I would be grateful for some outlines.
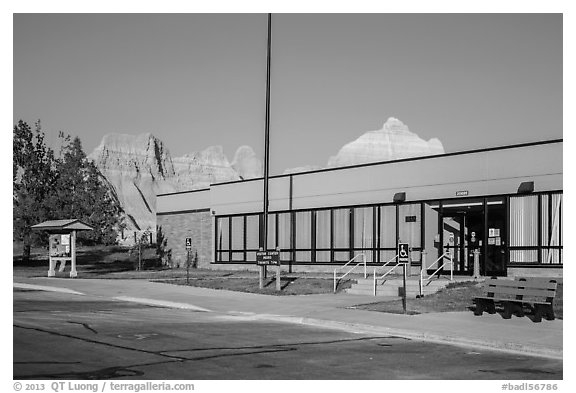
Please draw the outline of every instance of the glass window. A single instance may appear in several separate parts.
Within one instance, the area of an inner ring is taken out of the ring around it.
[[[246,218],[246,248],[249,250],[258,250],[259,248],[259,215],[247,215]]]
[[[535,196],[511,197],[510,200],[510,246],[538,246],[538,197],[534,195]]]
[[[321,210],[316,212],[316,249],[330,249],[331,245],[331,210]]]
[[[232,250],[244,250],[244,216],[236,216],[232,218]]]
[[[334,248],[349,248],[350,244],[350,209],[336,209],[333,211],[334,223]]]
[[[295,213],[296,227],[296,249],[311,249],[311,211],[300,211]]]
[[[268,250],[274,250],[276,247],[276,214],[274,213],[269,213],[268,216],[268,224],[267,233],[268,231],[267,244]]]
[[[359,249],[373,248],[373,214],[374,210],[373,207],[367,207],[363,208],[354,208],[354,248]]]
[[[379,206],[380,222],[380,232],[379,236],[380,240],[380,248],[396,248],[396,206]]]
[[[218,225],[218,240],[217,244],[218,250],[230,250],[229,243],[229,217],[219,217],[217,221]]]
[[[282,250],[291,249],[291,240],[290,238],[291,234],[290,230],[291,224],[291,213],[278,213],[278,236],[279,246]]]

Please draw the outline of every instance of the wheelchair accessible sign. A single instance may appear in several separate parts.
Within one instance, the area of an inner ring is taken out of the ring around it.
[[[398,263],[409,263],[409,243],[398,243],[397,256],[398,254]]]

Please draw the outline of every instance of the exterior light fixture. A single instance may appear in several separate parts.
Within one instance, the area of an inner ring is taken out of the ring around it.
[[[517,193],[520,194],[526,194],[533,193],[534,191],[534,182],[532,181],[528,181],[530,182],[522,182],[518,188]]]
[[[393,198],[393,202],[396,203],[400,203],[405,202],[406,198],[406,193],[404,192],[398,192],[397,194],[396,192]]]

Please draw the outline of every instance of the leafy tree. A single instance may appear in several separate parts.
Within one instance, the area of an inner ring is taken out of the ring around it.
[[[76,137],[71,140],[61,133],[60,137],[62,141],[61,156],[57,161],[56,167],[58,174],[52,198],[52,206],[56,215],[63,218],[78,218],[95,227],[94,231],[80,232],[78,239],[87,243],[95,243],[114,244],[119,232],[123,226],[121,215],[122,209],[111,187],[92,161],[87,158],[83,150],[80,139]]]
[[[38,120],[34,130],[25,122],[21,120],[13,128],[13,240],[23,242],[23,260],[28,261],[32,244],[46,244],[46,233],[31,231],[31,226],[46,220],[75,218],[80,219],[93,226],[95,231],[80,232],[78,237],[81,242],[112,244],[116,241],[118,232],[123,228],[120,205],[112,187],[102,175],[92,161],[88,160],[84,152],[79,138],[72,139],[61,132],[59,136],[61,141],[60,156],[56,158],[52,149],[46,146],[44,133]]]
[[[57,178],[54,154],[53,150],[46,146],[44,141],[45,137],[39,121],[35,125],[34,132],[26,122],[21,120],[14,126],[13,134],[13,239],[23,241],[23,260],[27,261],[30,256],[31,245],[38,242],[42,236],[42,234],[31,231],[31,226],[51,218],[51,207],[48,201]]]

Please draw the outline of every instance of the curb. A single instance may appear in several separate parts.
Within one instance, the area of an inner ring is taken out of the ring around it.
[[[351,323],[303,317],[298,317],[267,314],[235,313],[230,317],[243,318],[253,320],[263,319],[267,320],[340,330],[356,333],[390,335],[415,340],[441,344],[445,344],[474,349],[504,352],[519,355],[541,357],[558,360],[563,360],[563,351],[540,347],[534,347],[516,343],[492,341],[476,340],[459,337],[438,335],[404,329],[398,329],[362,324]]]
[[[377,326],[340,322],[310,318],[301,318],[299,324],[350,331],[358,333],[374,333],[391,335],[416,340],[435,343],[453,345],[461,347],[498,351],[521,355],[542,357],[559,360],[563,360],[563,351],[540,347],[527,346],[519,343],[477,340],[459,337],[439,335],[409,330],[389,328]]]
[[[13,283],[13,287],[16,288],[34,290],[54,292],[64,293],[69,294],[80,295],[85,296],[85,294],[80,292],[65,288],[45,286],[29,284],[19,283]]]

